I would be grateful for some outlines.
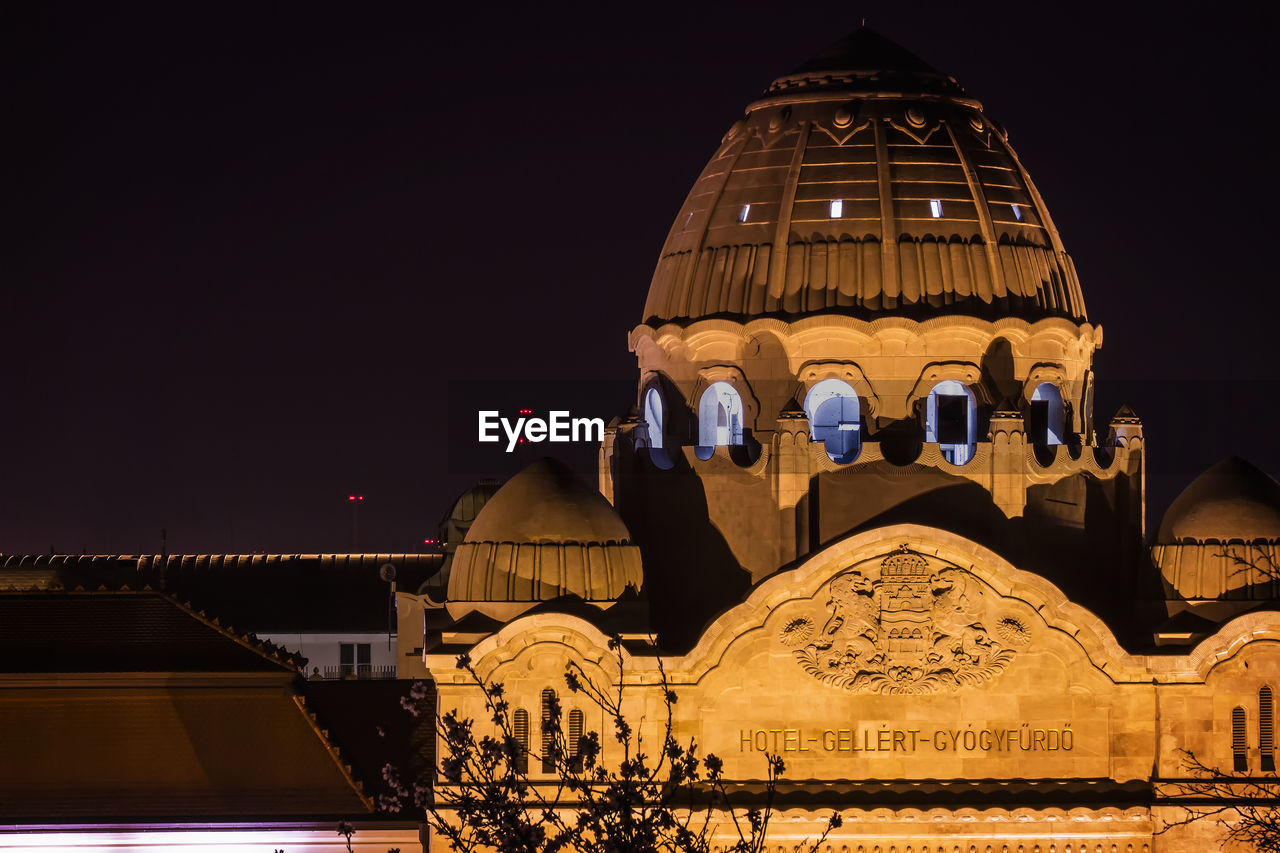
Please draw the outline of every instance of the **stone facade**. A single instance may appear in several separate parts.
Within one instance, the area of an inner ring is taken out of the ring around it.
[[[769,753],[785,758],[784,798],[769,843],[781,850],[815,833],[833,807],[848,820],[829,840],[830,851],[1011,851],[1044,853],[1214,849],[1221,830],[1207,821],[1160,833],[1199,794],[1188,783],[1185,753],[1232,773],[1275,773],[1273,690],[1280,689],[1280,630],[1271,557],[1280,538],[1280,485],[1239,466],[1191,489],[1154,550],[1146,548],[1144,427],[1127,407],[1095,431],[1092,359],[1104,336],[1087,318],[1079,282],[1043,200],[998,125],[950,78],[864,28],[775,83],[728,132],[679,213],[657,265],[642,321],[628,338],[640,372],[634,413],[611,423],[600,451],[599,488],[612,508],[516,477],[480,511],[447,577],[449,599],[401,595],[402,639],[425,622],[421,673],[435,680],[440,707],[484,720],[483,695],[453,663],[465,650],[484,679],[503,683],[514,707],[536,714],[544,690],[562,690],[570,663],[598,684],[625,685],[627,717],[656,738],[664,677],[678,695],[676,733],[721,756],[734,784],[760,783]],[[635,562],[600,563],[596,591],[538,588],[539,569],[510,560],[497,587],[463,553],[562,553],[592,537]],[[607,644],[612,634],[627,640],[619,666]],[[572,516],[531,529],[526,517],[554,518]],[[593,709],[562,695],[565,711]]]

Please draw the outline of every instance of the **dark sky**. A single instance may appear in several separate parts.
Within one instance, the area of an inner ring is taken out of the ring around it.
[[[1153,517],[1197,471],[1234,452],[1280,473],[1276,368],[1277,134],[1273,48],[1280,34],[1274,4],[1214,4],[1187,15],[1171,4],[890,3],[448,4],[8,4],[2,14],[6,161],[0,265],[7,298],[1,366],[0,552],[157,551],[164,526],[170,551],[332,551],[351,546],[348,492],[362,492],[361,547],[415,550],[459,491],[483,474],[447,429],[449,383],[575,382],[606,416],[629,404],[636,363],[627,348],[663,238],[694,179],[742,108],[770,82],[867,18],[870,25],[955,77],[1002,124],[1046,199],[1081,276],[1091,319],[1106,329],[1099,361],[1099,427],[1127,399],[1144,419],[1149,440]]]

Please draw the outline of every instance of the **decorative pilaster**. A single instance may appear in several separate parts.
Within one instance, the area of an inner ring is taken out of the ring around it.
[[[780,566],[796,558],[802,553],[808,525],[807,497],[810,483],[810,423],[802,407],[792,398],[783,408],[778,417],[778,427],[773,440],[773,463],[771,467],[774,500],[779,512],[780,525],[779,550]]]
[[[1026,505],[1026,481],[1027,441],[1024,422],[1020,413],[1008,406],[1007,402],[992,414],[990,421],[990,439],[992,443],[991,466],[991,494],[996,505],[1010,518],[1022,516]]]

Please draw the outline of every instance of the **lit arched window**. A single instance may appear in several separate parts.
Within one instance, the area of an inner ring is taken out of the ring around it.
[[[972,456],[976,443],[976,401],[972,391],[960,382],[953,380],[945,380],[932,387],[926,402],[926,441],[938,444],[944,458],[954,465],[965,465]]]
[[[1259,743],[1261,758],[1261,770],[1265,772],[1275,772],[1274,737],[1274,713],[1272,689],[1268,686],[1263,686],[1259,691]]]
[[[1034,389],[1030,403],[1028,422],[1029,439],[1033,444],[1048,445],[1062,444],[1065,432],[1064,421],[1064,408],[1060,390],[1053,383],[1042,383]]]
[[[810,390],[805,399],[805,410],[810,422],[812,439],[823,442],[827,452],[832,460],[842,464],[850,463],[857,457],[860,446],[860,404],[855,391],[846,383],[838,379],[830,378],[816,383]]]
[[[643,409],[649,440],[649,447],[656,449],[663,449],[664,414],[662,397],[657,388],[651,388],[645,393]]]
[[[575,770],[581,772],[582,767],[581,744],[583,737],[584,714],[581,710],[574,709],[569,712],[568,719],[568,735],[567,744],[570,760]]]
[[[513,719],[514,736],[519,748],[519,753],[516,759],[516,770],[520,773],[528,773],[528,756],[530,743],[529,718],[528,710],[519,709],[514,712]]]
[[[736,389],[727,382],[719,381],[710,385],[702,395],[699,405],[699,446],[708,447],[743,444],[743,406],[741,398]]]
[[[551,773],[555,771],[555,764],[552,755],[552,749],[555,737],[554,724],[558,723],[558,713],[556,707],[556,695],[554,690],[547,688],[542,691],[541,698],[541,746],[542,750],[541,767],[543,773]]]
[[[1247,735],[1245,710],[1241,707],[1236,707],[1232,712],[1232,747],[1234,772],[1247,772]]]

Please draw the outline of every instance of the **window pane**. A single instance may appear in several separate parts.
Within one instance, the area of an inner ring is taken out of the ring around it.
[[[968,396],[962,395],[938,394],[937,399],[937,442],[943,444],[967,444],[969,440],[967,426],[967,414]]]

